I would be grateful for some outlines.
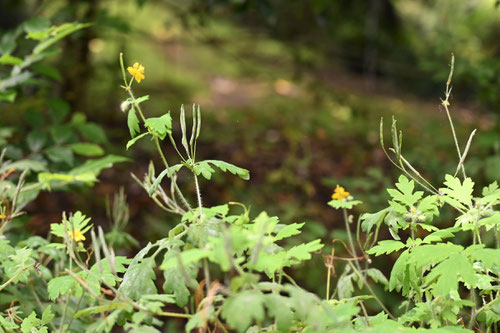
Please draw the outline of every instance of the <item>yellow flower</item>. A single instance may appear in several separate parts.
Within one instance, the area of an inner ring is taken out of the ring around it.
[[[86,238],[83,233],[82,233],[80,229],[73,229],[75,230],[70,230],[69,233],[70,237],[75,241],[82,241],[86,240]]]
[[[350,193],[346,191],[345,190],[344,188],[338,185],[337,184],[335,191],[334,189],[334,193],[332,195],[332,199],[340,201],[342,201],[350,195]]]
[[[145,70],[144,66],[136,62],[131,68],[130,65],[127,69],[129,73],[133,76],[138,83],[142,82],[140,81],[145,78],[144,74],[144,70]]]

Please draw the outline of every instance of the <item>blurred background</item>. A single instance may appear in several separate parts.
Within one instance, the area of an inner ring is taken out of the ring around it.
[[[319,0],[91,0],[83,1],[60,0],[40,1],[0,0],[0,33],[14,28],[24,21],[38,17],[50,19],[54,24],[76,21],[93,23],[91,27],[72,34],[60,43],[60,52],[51,56],[34,70],[47,81],[35,86],[25,85],[14,104],[0,104],[0,123],[12,126],[37,127],[21,116],[35,110],[46,112],[46,100],[57,100],[74,114],[82,115],[104,129],[96,132],[107,153],[129,157],[134,162],[122,163],[104,171],[94,188],[73,186],[66,192],[44,192],[25,209],[31,214],[26,229],[46,236],[50,223],[60,220],[61,212],[80,210],[93,217],[93,222],[106,225],[105,198],[125,188],[130,208],[129,232],[142,244],[163,237],[179,218],[159,210],[131,176],[131,172],[142,178],[151,159],[157,162],[153,145],[145,140],[126,152],[125,145],[129,139],[125,114],[120,111],[120,104],[126,97],[120,86],[119,52],[124,52],[126,66],[138,62],[144,65],[146,79],[135,86],[137,96],[150,95],[150,101],[143,104],[147,115],[156,117],[170,110],[174,119],[178,118],[180,105],[201,104],[203,122],[198,157],[224,160],[250,170],[251,179],[247,182],[231,175],[219,174],[211,181],[201,183],[205,206],[235,201],[250,205],[253,216],[264,210],[287,223],[306,221],[304,241],[320,237],[326,243],[345,238],[343,217],[326,205],[336,185],[343,185],[355,198],[364,201],[352,214],[381,210],[387,203],[386,188],[392,186],[399,174],[381,151],[379,137],[380,118],[384,116],[387,131],[393,114],[404,133],[405,156],[435,185],[439,186],[445,173],[454,173],[458,162],[446,114],[439,106],[444,93],[452,52],[456,58],[451,110],[462,150],[473,128],[478,129],[466,163],[468,174],[481,186],[500,178],[500,134],[498,121],[500,101],[500,1],[492,0],[353,0],[349,1]],[[323,280],[326,273],[320,255],[310,264],[313,268],[295,272],[304,287],[318,291],[317,279]],[[192,179],[180,179],[181,186],[193,195]],[[167,149],[167,157],[176,162],[175,153]]]

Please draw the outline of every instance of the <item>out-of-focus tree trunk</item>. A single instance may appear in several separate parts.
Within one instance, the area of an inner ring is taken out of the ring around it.
[[[380,13],[383,6],[382,2],[388,0],[369,0],[369,8],[367,12],[365,28],[365,33],[366,39],[364,55],[364,69],[366,77],[366,82],[369,87],[373,87],[376,82],[378,47],[378,34],[380,17]]]
[[[64,41],[64,48],[63,53],[66,57],[62,65],[63,69],[64,83],[62,89],[62,95],[70,104],[73,110],[84,111],[86,106],[88,81],[92,73],[88,70],[91,68],[90,61],[89,42],[97,36],[93,27],[81,30],[81,35],[76,38],[66,38]],[[68,5],[71,11],[71,14],[75,20],[82,22],[95,22],[99,6],[98,0],[73,1],[69,0]]]

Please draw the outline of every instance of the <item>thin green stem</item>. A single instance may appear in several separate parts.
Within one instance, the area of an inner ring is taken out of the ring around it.
[[[452,133],[454,141],[457,151],[458,156],[460,161],[462,160],[462,156],[459,145],[452,119],[451,118],[447,103],[442,102],[447,115]],[[462,164],[461,168],[464,179],[467,178],[464,165]],[[448,102],[448,100],[444,101],[447,102]]]
[[[61,319],[59,331],[63,332],[64,323],[66,319],[67,311],[69,306],[70,298],[71,298],[70,294],[67,294],[66,297],[66,301],[64,309],[62,318]],[[72,259],[70,255],[70,263],[69,271],[72,271]],[[73,242],[71,242],[71,245],[73,245]]]
[[[86,291],[84,290],[82,293],[82,295],[80,297],[76,307],[74,311],[74,313],[70,320],[68,324],[67,331],[69,331],[72,323],[74,319],[75,315],[78,311],[80,307],[82,301]]]
[[[36,293],[35,288],[34,290],[33,284],[30,284],[29,287],[37,303],[40,308],[40,310],[43,314],[44,308],[44,307],[40,300],[40,299]],[[49,322],[48,324],[54,332],[56,329],[52,322]]]
[[[23,268],[19,271],[12,277],[7,281],[4,284],[0,285],[0,291],[4,289],[6,287],[16,279],[23,273],[30,268],[35,266],[36,263],[34,263],[30,265]]]
[[[372,295],[381,308],[384,310],[391,319],[396,320],[396,319],[392,314],[381,301],[371,287],[366,279],[357,268],[353,265],[351,261],[347,261],[353,270],[364,283],[369,291]]]
[[[171,312],[160,312],[162,313],[158,313],[158,315],[163,316],[178,318],[183,318],[188,319],[192,317],[192,315],[191,314],[187,314]]]
[[[281,274],[289,280],[295,287],[299,287],[298,285],[293,278],[282,270],[281,273]]]
[[[330,267],[327,267],[327,277],[326,294],[326,300],[329,300],[330,294],[331,272],[331,271]]]
[[[354,243],[348,219],[347,210],[348,209],[343,208],[343,213],[346,230],[348,238],[349,246],[353,256],[354,256],[356,267],[361,271],[361,267],[357,258],[357,252]]]
[[[203,205],[202,207],[201,191],[199,185],[198,178],[196,174],[193,169],[193,173],[195,182],[195,186],[197,198],[198,205],[200,217],[199,215],[200,222],[202,218],[202,211]],[[194,164],[194,161],[193,162]]]

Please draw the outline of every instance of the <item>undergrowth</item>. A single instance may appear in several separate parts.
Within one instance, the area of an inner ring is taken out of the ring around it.
[[[288,246],[288,240],[297,237],[306,223],[285,223],[265,212],[254,213],[243,203],[231,202],[211,207],[204,206],[200,182],[210,181],[215,172],[228,172],[245,180],[249,179],[250,171],[224,161],[197,159],[197,146],[202,124],[200,106],[192,105],[190,118],[182,106],[179,113],[180,139],[173,136],[173,121],[170,111],[158,117],[148,117],[145,109],[149,96],[135,97],[132,86],[145,78],[145,68],[137,62],[126,69],[120,54],[120,61],[126,98],[122,104],[131,138],[126,144],[127,151],[140,140],[151,140],[161,161],[160,166],[151,162],[144,177],[132,176],[162,210],[178,216],[178,224],[159,240],[142,247],[134,257],[119,255],[118,250],[137,241],[125,232],[128,218],[125,192],[118,193],[108,214],[112,224],[109,232],[91,223],[91,219],[81,212],[63,213],[60,222],[51,224],[50,236],[34,236],[18,239],[14,236],[25,206],[42,190],[70,189],[69,184],[93,184],[101,170],[125,159],[115,156],[75,161],[72,154],[103,155],[100,145],[71,136],[72,128],[89,128],[79,115],[66,124],[64,107],[51,107],[51,116],[57,124],[46,133],[29,134],[28,147],[33,150],[29,158],[17,158],[9,149],[25,147],[24,142],[14,142],[0,156],[0,211],[1,331],[44,332],[111,332],[116,325],[130,332],[159,332],[169,321],[182,322],[185,331],[212,332],[408,332],[419,331],[442,332],[496,332],[500,314],[498,296],[500,269],[500,213],[494,209],[500,202],[500,190],[496,181],[483,189],[475,188],[473,180],[467,176],[465,163],[475,130],[462,150],[455,132],[449,108],[453,62],[442,105],[446,111],[458,159],[456,171],[444,176],[443,185],[433,185],[405,158],[402,147],[403,137],[393,118],[391,126],[392,148],[385,147],[383,120],[380,124],[381,144],[388,158],[402,173],[394,187],[388,189],[388,206],[378,212],[352,216],[351,209],[362,202],[338,185],[329,204],[344,215],[347,241],[319,239],[293,246]],[[344,245],[349,257],[338,257],[334,251],[325,255],[325,277],[326,295],[318,296],[300,287],[289,272],[322,251],[323,241]],[[50,39],[64,28],[47,26],[45,21],[26,28],[28,35],[41,43],[32,50],[35,56],[57,40]],[[14,67],[10,75],[3,83],[22,73],[34,56],[20,59],[3,50],[1,61]],[[371,256],[378,257],[383,255],[397,257],[388,277],[373,265]],[[384,304],[375,283],[404,297],[400,305]],[[439,227],[441,211],[452,208],[456,217],[450,227]],[[195,198],[192,202],[178,182],[180,178],[192,180]],[[15,98],[15,82],[0,96],[11,103]],[[392,240],[378,240],[381,229],[389,230]],[[175,150],[177,156],[167,156],[164,152],[167,145]],[[367,301],[375,301],[379,310],[366,307]],[[339,261],[343,263],[339,275],[334,269]],[[75,24],[67,33],[84,27]],[[466,243],[453,242],[459,235]]]

